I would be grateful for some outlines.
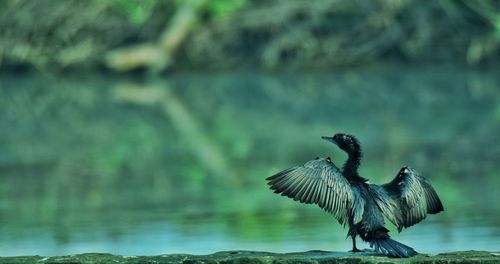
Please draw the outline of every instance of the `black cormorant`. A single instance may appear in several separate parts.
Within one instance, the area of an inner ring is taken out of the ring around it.
[[[345,134],[336,134],[332,137],[321,137],[324,139],[335,144],[349,155],[341,171],[329,158],[317,158],[302,165],[287,169],[267,178],[270,188],[275,192],[306,204],[316,204],[331,214],[343,225],[348,224],[349,228],[347,236],[351,236],[353,245],[352,252],[358,252],[355,237],[358,235],[379,253],[392,257],[410,257],[418,254],[414,249],[391,239],[384,225],[384,217],[394,224],[400,232],[403,228],[407,228],[423,220],[427,214],[435,214],[444,210],[441,201],[431,185],[413,169],[407,166],[403,167],[392,181],[383,185],[368,184],[365,178],[361,177],[358,173],[362,152],[358,141],[355,137]]]

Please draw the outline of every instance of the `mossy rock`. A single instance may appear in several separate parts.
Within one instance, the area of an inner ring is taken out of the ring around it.
[[[500,263],[500,252],[472,251],[465,251],[444,253],[433,256],[421,254],[411,258],[405,259],[396,259],[368,253],[353,253],[314,251],[281,254],[277,253],[246,251],[225,251],[207,255],[172,254],[155,256],[125,256],[97,253],[90,253],[74,255],[50,257],[32,256],[6,257],[0,257],[0,263],[170,263],[199,264],[203,263],[210,264],[258,264],[262,263],[271,264],[276,264],[281,263],[285,264],[306,263],[316,264],[337,263],[349,264],[378,263],[437,263],[441,264],[450,263]]]

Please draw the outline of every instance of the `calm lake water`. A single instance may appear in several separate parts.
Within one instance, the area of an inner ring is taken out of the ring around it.
[[[179,73],[154,80],[87,75],[73,76],[0,75],[0,255],[58,255],[88,252],[106,252],[128,255],[153,255],[171,253],[207,254],[217,251],[238,249],[282,252],[314,250],[347,251],[352,244],[335,219],[315,206],[301,204],[272,193],[266,186],[265,178],[285,168],[302,163],[317,156],[330,156],[339,167],[345,159],[345,154],[319,138],[339,131],[358,135],[365,153],[360,173],[375,183],[384,183],[391,180],[402,165],[411,165],[430,180],[442,199],[446,212],[429,217],[421,223],[399,234],[391,227],[393,237],[419,251],[432,254],[460,250],[500,250],[500,143],[500,76],[496,68],[472,70],[447,66],[404,67],[387,65],[320,73],[262,73],[245,71],[226,73]]]

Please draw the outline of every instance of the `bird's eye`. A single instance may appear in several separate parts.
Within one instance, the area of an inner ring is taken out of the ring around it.
[[[319,158],[320,157],[316,157],[315,160],[318,160]]]
[[[329,158],[328,156],[326,160],[329,162],[331,162],[330,156]]]

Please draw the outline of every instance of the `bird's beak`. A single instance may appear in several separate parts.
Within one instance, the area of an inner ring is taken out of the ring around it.
[[[333,137],[322,136],[321,138],[325,140],[335,144],[335,145],[339,145],[338,144]]]

